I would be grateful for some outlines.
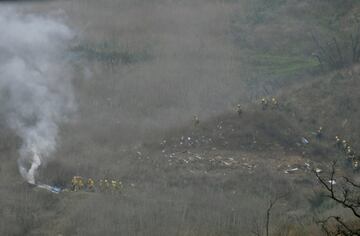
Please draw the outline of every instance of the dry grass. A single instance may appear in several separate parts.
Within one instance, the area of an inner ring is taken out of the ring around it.
[[[66,14],[65,22],[80,34],[69,48],[69,54],[83,52],[74,62],[77,69],[74,82],[79,110],[69,124],[62,124],[58,148],[53,160],[41,172],[39,177],[42,181],[68,187],[71,176],[78,174],[86,177],[122,179],[125,187],[123,194],[117,195],[94,193],[68,193],[52,195],[23,186],[16,167],[16,149],[20,141],[9,131],[2,129],[0,136],[1,159],[0,174],[0,235],[179,235],[249,235],[258,222],[262,226],[264,212],[270,198],[282,192],[292,192],[273,212],[272,231],[274,235],[321,235],[310,219],[312,209],[308,199],[315,195],[311,190],[316,184],[308,173],[290,176],[284,175],[277,165],[288,158],[286,163],[309,161],[320,163],[334,157],[331,137],[338,133],[355,143],[359,138],[357,118],[357,80],[340,80],[315,77],[310,70],[317,65],[306,58],[312,49],[305,33],[311,25],[304,20],[305,16],[313,16],[326,5],[325,1],[276,1],[276,5],[265,7],[262,1],[234,0],[199,0],[193,1],[142,0],[66,1],[33,2],[21,6],[26,11],[60,17]],[[168,141],[167,152],[176,151],[183,152],[179,157],[185,156],[186,151],[203,154],[210,159],[217,155],[232,156],[236,158],[247,156],[260,166],[252,174],[242,168],[229,169],[200,163],[193,166],[187,166],[183,163],[169,166],[159,143],[165,136]],[[259,106],[248,102],[264,94],[274,94],[283,93],[280,99],[282,110],[262,112]],[[173,147],[182,135],[211,137],[214,143],[185,148]],[[297,144],[302,136],[310,137],[320,125],[324,126],[326,134],[325,141],[306,148]],[[232,110],[238,102],[246,104],[244,116],[240,120]],[[190,122],[194,114],[199,114],[201,121],[200,127],[194,130]],[[272,76],[264,76],[257,63],[271,67]],[[337,10],[329,5],[324,12],[324,21]],[[295,83],[302,89],[285,92],[280,90]],[[310,22],[327,33],[329,29],[311,18]],[[348,123],[342,128],[342,119],[349,119]],[[224,130],[216,128],[221,120]],[[315,78],[321,81],[301,83]],[[253,146],[254,136],[258,144]],[[317,209],[323,213],[329,209]]]

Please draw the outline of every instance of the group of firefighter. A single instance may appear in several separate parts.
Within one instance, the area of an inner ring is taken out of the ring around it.
[[[270,98],[272,99],[264,98],[262,98],[261,101],[261,105],[263,110],[267,110],[269,108],[273,110],[277,109],[279,108],[279,104],[277,99],[274,97]],[[239,117],[240,116],[241,116],[243,112],[242,108],[240,104],[237,104],[235,108],[235,110]],[[194,127],[196,127],[200,124],[200,120],[198,116],[196,115],[193,116],[193,121]]]
[[[351,164],[354,169],[358,169],[360,156],[357,155],[348,141],[344,139],[340,139],[339,136],[335,136],[336,145],[338,149],[344,152],[346,158]]]
[[[264,98],[262,98],[261,101],[262,109],[265,110],[269,109],[269,108],[273,109],[277,109],[279,108],[279,104],[276,98],[274,97],[270,98],[272,99]]]
[[[346,159],[351,165],[354,169],[356,169],[360,168],[359,164],[360,162],[360,155],[357,155],[348,141],[344,139],[340,139],[339,136],[335,136],[335,140],[337,148],[342,151],[345,155]],[[271,99],[266,98],[262,98],[260,103],[262,107],[263,110],[271,109],[275,109],[279,108],[279,104],[276,98],[272,97]],[[315,137],[320,141],[323,137],[323,129],[321,126],[316,130],[315,135]],[[239,116],[242,114],[242,110],[240,105],[238,104],[236,110]]]
[[[343,139],[342,140],[339,136],[335,136],[335,144],[337,148],[343,152],[348,163],[352,164],[351,165],[354,169],[358,169],[359,167],[360,155],[357,155],[356,153],[349,142],[347,140]],[[320,127],[319,128],[315,133],[315,135],[318,140],[322,139],[323,135],[323,129],[324,128]]]
[[[337,148],[344,152],[346,158],[351,164],[354,169],[359,169],[360,155],[356,155],[356,154],[349,142],[344,139],[340,139],[339,136],[335,136],[335,139]],[[262,98],[260,102],[263,111],[264,110],[270,109],[274,110],[279,108],[279,103],[275,97],[270,98],[272,99],[266,98]],[[323,137],[323,129],[321,126],[314,133],[316,138],[320,141]],[[242,108],[240,104],[237,104],[235,108],[236,113],[240,116],[241,116],[243,112]],[[200,122],[198,115],[194,115],[194,126],[198,126]]]
[[[121,191],[122,187],[123,189],[122,183],[121,181],[104,179],[103,181],[102,179],[97,182],[95,182],[95,180],[91,178],[85,179],[83,177],[79,176],[74,176],[71,181],[72,191],[83,191],[96,192],[94,191],[103,192],[116,192]]]

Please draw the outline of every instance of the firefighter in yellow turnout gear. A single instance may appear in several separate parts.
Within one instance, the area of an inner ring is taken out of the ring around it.
[[[77,180],[75,176],[71,179],[71,183],[72,187],[71,190],[73,191],[77,191]]]
[[[81,178],[80,176],[78,180],[78,184],[79,190],[80,190],[84,189],[84,184],[82,176]]]
[[[87,182],[87,187],[88,191],[95,191],[95,181],[91,178],[89,178]]]
[[[114,180],[114,179],[110,180],[106,179],[101,179],[98,181],[96,181],[92,178],[88,178],[84,180],[84,178],[80,176],[74,176],[71,180],[71,190],[75,192],[83,190],[86,191],[93,192],[97,191],[102,192],[109,192],[113,193],[121,191],[123,186],[121,181]]]
[[[81,176],[74,176],[71,181],[72,187],[72,191],[77,191],[82,190],[84,186],[83,179]]]
[[[119,182],[115,180],[112,180],[111,183],[111,189],[113,193],[114,193],[120,190],[120,186],[121,182],[119,180]]]
[[[107,178],[106,180],[105,178],[104,182],[103,191],[109,191],[110,189],[110,183]]]
[[[269,104],[267,99],[266,98],[262,98],[261,100],[262,110],[266,110],[267,109]]]
[[[276,98],[274,97],[272,97],[271,101],[271,105],[272,109],[277,109],[279,105],[279,104]]]

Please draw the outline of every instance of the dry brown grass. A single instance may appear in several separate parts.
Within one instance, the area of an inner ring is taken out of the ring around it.
[[[245,103],[268,92],[276,94],[285,84],[275,83],[265,91],[268,80],[246,63],[254,53],[279,53],[282,61],[283,53],[307,55],[309,51],[305,33],[309,26],[304,20],[304,14],[314,15],[325,1],[301,1],[290,1],[286,6],[264,10],[264,21],[252,26],[245,18],[233,18],[239,15],[251,13],[258,1],[198,0],[194,1],[144,0],[79,0],[66,1],[33,2],[22,6],[26,11],[50,15],[54,17],[66,15],[65,22],[80,34],[70,47],[88,44],[95,50],[101,50],[100,45],[107,41],[114,46],[113,50],[128,53],[131,57],[142,51],[149,52],[149,58],[131,63],[112,63],[84,58],[74,62],[78,69],[74,83],[78,105],[78,112],[69,124],[62,124],[58,149],[55,160],[42,169],[39,178],[48,183],[66,186],[74,174],[99,178],[115,178],[123,180],[125,187],[123,195],[114,195],[83,193],[68,193],[56,196],[30,190],[22,185],[16,169],[16,150],[19,140],[4,129],[1,138],[0,194],[0,234],[5,235],[185,235],[248,235],[257,222],[261,223],[269,198],[283,191],[293,192],[280,207],[274,211],[272,232],[276,235],[314,235],[319,233],[308,219],[311,215],[308,199],[313,193],[310,188],[315,186],[310,176],[288,175],[275,171],[275,161],[266,161],[272,158],[279,160],[296,157],[296,163],[303,161],[300,148],[296,143],[301,136],[309,135],[321,124],[328,134],[324,143],[317,143],[306,151],[311,154],[305,157],[321,162],[331,151],[331,137],[338,133],[356,142],[358,135],[357,112],[356,107],[358,82],[354,80],[335,81],[323,79],[309,86],[301,84],[302,90],[293,90],[279,99],[284,106],[284,110],[261,112],[258,105],[248,104],[241,120],[231,111],[238,102]],[[164,136],[177,142],[180,135],[190,134],[194,136],[213,135],[215,145],[196,147],[190,151],[209,152],[209,159],[215,155],[251,156],[263,165],[252,174],[236,169],[189,167],[182,165],[169,167],[158,144]],[[224,146],[215,127],[220,119],[226,123],[225,138],[231,144]],[[202,119],[200,129],[194,132],[190,121],[195,113]],[[233,22],[241,25],[243,39],[234,37]],[[350,123],[343,128],[339,125],[342,119],[350,117]],[[249,148],[253,140],[255,132],[259,143]],[[276,63],[277,57],[267,57],[270,63]],[[350,99],[351,109],[346,107],[346,99]],[[334,9],[328,7],[326,12],[332,13]],[[148,145],[139,145],[145,140]],[[143,152],[140,160],[138,151]],[[237,128],[233,134],[231,128]]]

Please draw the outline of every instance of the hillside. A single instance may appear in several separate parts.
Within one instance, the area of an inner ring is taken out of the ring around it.
[[[319,60],[313,56],[320,52],[312,35],[324,45],[335,37],[339,42],[344,58],[348,58],[349,36],[354,28],[360,6],[356,1],[294,0],[275,0],[175,1],[155,0],[147,1],[84,0],[78,1],[35,1],[17,6],[23,12],[61,19],[78,33],[61,60],[68,57],[74,69],[72,84],[77,111],[59,126],[56,150],[40,169],[36,177],[39,182],[62,188],[64,192],[54,194],[27,184],[18,172],[17,160],[23,141],[19,135],[7,126],[6,108],[0,108],[0,235],[142,235],[146,236],[173,235],[181,236],[264,235],[265,217],[270,201],[283,196],[272,209],[270,223],[270,235],[324,235],[313,219],[335,213],[347,216],[348,212],[325,197],[322,189],[311,170],[318,168],[327,173],[333,160],[338,160],[339,174],[346,174],[358,179],[357,172],[346,163],[344,154],[335,146],[335,135],[347,140],[356,152],[360,152],[360,124],[357,120],[360,114],[360,81],[359,64],[347,62],[337,69],[328,63],[328,56],[338,55],[332,44],[327,49],[329,53]],[[96,191],[70,191],[72,177],[78,175],[96,180]],[[121,181],[124,187],[120,192],[100,191],[99,180],[112,179]],[[262,109],[261,98],[277,98],[279,106]],[[0,98],[5,104],[9,95],[5,89]],[[318,127],[323,127],[321,140],[316,138]],[[242,114],[237,115],[236,104],[241,104]],[[192,119],[195,114],[200,118],[197,126]]]
[[[351,141],[356,148],[356,124],[349,123],[349,128],[342,129],[343,117],[339,116],[339,120],[333,118],[332,122],[339,125],[330,126],[329,118],[333,112],[343,108],[343,104],[335,102],[340,99],[356,101],[356,95],[348,92],[325,96],[329,91],[340,86],[345,91],[356,91],[358,85],[356,77],[338,81],[330,74],[292,91],[281,94],[278,98],[281,105],[275,110],[269,109],[264,111],[259,103],[249,104],[244,110],[240,118],[234,110],[211,119],[202,121],[196,128],[191,123],[181,128],[167,131],[163,137],[140,145],[119,147],[103,146],[105,150],[110,150],[120,158],[117,163],[102,158],[97,165],[90,163],[79,168],[73,165],[65,166],[71,162],[65,155],[60,163],[50,164],[42,175],[45,181],[55,185],[63,184],[68,188],[71,176],[78,173],[96,178],[119,178],[123,181],[124,189],[120,195],[115,195],[100,193],[63,193],[59,195],[51,195],[45,192],[35,192],[20,185],[13,190],[22,193],[15,200],[25,198],[30,205],[29,210],[33,208],[37,198],[46,199],[49,208],[39,210],[46,213],[46,218],[35,218],[31,224],[38,225],[31,235],[59,233],[68,234],[88,234],[124,232],[129,233],[136,229],[146,229],[157,234],[166,232],[171,234],[185,229],[175,228],[171,231],[168,225],[181,223],[191,228],[185,228],[186,234],[202,234],[207,235],[211,232],[216,232],[221,235],[232,235],[231,232],[245,232],[255,226],[242,223],[256,219],[260,221],[259,215],[263,214],[266,200],[277,194],[288,193],[289,197],[273,213],[282,217],[274,220],[281,231],[282,224],[300,235],[312,228],[299,228],[295,220],[307,224],[311,223],[307,220],[311,211],[326,213],[334,206],[323,200],[324,204],[317,205],[315,191],[320,189],[310,169],[306,164],[326,170],[331,159],[341,159],[341,154],[334,146],[334,135],[340,133]],[[114,228],[107,228],[107,223],[100,218],[111,219],[112,222],[133,222]],[[312,133],[321,124],[324,128],[324,138],[319,142]],[[355,119],[357,110],[350,110],[345,118],[349,120]],[[306,102],[308,97],[319,93],[320,99]],[[321,107],[329,107],[329,113],[315,113]],[[310,142],[306,145],[300,141],[305,136]],[[105,176],[103,171],[108,162],[110,166],[106,169]],[[25,212],[26,216],[31,217],[32,212]],[[209,213],[204,215],[204,209],[209,209]],[[149,235],[143,231],[139,235]],[[244,211],[248,212],[246,216],[242,215]],[[322,84],[320,89],[315,84]],[[92,213],[96,208],[96,216]],[[150,228],[155,224],[157,228]],[[298,167],[296,171],[290,170]]]

